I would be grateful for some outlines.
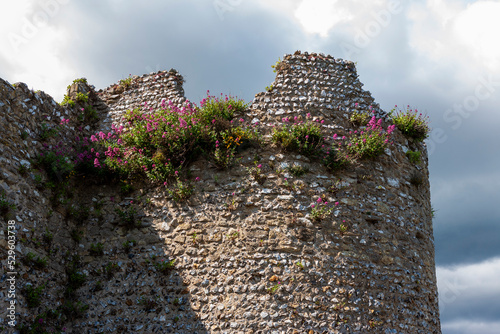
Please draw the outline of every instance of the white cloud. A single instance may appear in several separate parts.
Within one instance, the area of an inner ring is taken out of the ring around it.
[[[500,321],[490,321],[492,322],[484,321],[477,321],[479,322],[463,320],[459,320],[457,321],[452,321],[443,323],[441,327],[444,334],[448,333],[451,334],[496,334],[500,333]]]
[[[479,263],[458,266],[444,267],[437,267],[438,285],[440,292],[444,297],[444,292],[451,291],[451,287],[456,288],[457,291],[462,290],[460,295],[471,295],[475,296],[497,294],[500,296],[500,285],[498,279],[500,276],[500,258],[495,258]]]
[[[437,267],[437,277],[439,296],[439,300],[443,329],[447,329],[446,333],[463,333],[471,334],[498,333],[500,323],[497,321],[498,303],[500,296],[500,285],[498,279],[500,276],[500,258],[494,258],[483,262],[472,264],[447,267]],[[464,315],[468,316],[464,321]]]
[[[500,2],[496,1],[479,1],[470,5],[456,17],[453,28],[459,41],[464,45],[469,48],[477,60],[484,62],[487,67],[493,70],[500,70],[500,45],[498,42],[498,34],[500,31],[500,22],[498,19],[500,16]]]
[[[39,8],[36,1],[11,2],[0,10],[0,29],[4,32],[0,40],[0,56],[11,66],[2,69],[0,76],[12,82],[26,82],[29,87],[45,90],[59,101],[65,92],[65,88],[72,79],[73,70],[67,64],[67,59],[61,59],[62,50],[69,44],[69,37],[64,30],[59,28],[53,24],[62,13],[64,9],[66,0],[55,0],[46,2]]]
[[[319,34],[325,38],[328,34],[329,30],[338,24],[352,20],[353,16],[348,8],[337,0],[303,0],[295,12],[295,16],[303,27],[306,32]]]
[[[461,1],[449,0],[428,0],[424,3],[415,2],[411,5],[408,15],[410,23],[410,45],[423,61],[427,58],[428,62],[453,69],[459,68],[463,69],[454,74],[463,82],[470,82],[478,72],[485,71],[500,70],[500,45],[496,42],[500,24],[498,20],[500,16],[500,3],[491,1],[477,1],[472,4],[466,5]]]

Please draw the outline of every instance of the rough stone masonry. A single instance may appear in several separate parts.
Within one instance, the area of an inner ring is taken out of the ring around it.
[[[163,188],[145,184],[126,194],[115,184],[98,185],[82,180],[74,180],[74,199],[91,210],[83,223],[68,219],[64,207],[53,205],[53,191],[48,187],[41,187],[36,171],[30,169],[33,158],[45,150],[40,138],[41,126],[54,127],[63,119],[77,119],[78,107],[61,106],[43,92],[33,92],[23,83],[12,84],[0,79],[0,189],[4,199],[17,207],[9,220],[14,220],[17,233],[16,254],[16,329],[38,326],[66,333],[434,333],[440,333],[426,145],[409,140],[397,130],[393,134],[394,143],[378,158],[364,161],[355,168],[330,173],[320,164],[300,155],[283,152],[271,145],[245,150],[239,164],[227,170],[217,170],[202,159],[189,166],[192,175],[199,178],[193,196],[185,203],[175,203]],[[248,110],[237,116],[258,125],[264,133],[287,117],[305,117],[308,113],[321,123],[325,136],[341,135],[357,128],[348,120],[354,109],[371,110],[386,122],[390,120],[360,83],[353,63],[321,54],[297,52],[283,57],[271,88],[257,95]],[[92,86],[75,83],[67,93],[87,91],[100,119],[82,129],[67,127],[64,136],[87,135],[125,123],[123,117],[126,110],[147,106],[154,109],[165,99],[179,105],[186,103],[180,74],[173,70],[135,77],[127,88],[117,84],[96,92]],[[2,216],[0,233],[1,287],[0,329],[6,332],[14,330],[8,325],[7,266],[8,250],[6,220]],[[320,195],[339,204],[329,218],[317,223],[311,219],[311,205]],[[130,229],[119,224],[116,209],[137,209],[140,226]],[[257,154],[268,178],[261,184],[252,179],[248,172]],[[175,269],[163,272],[152,264],[160,260],[175,260]],[[286,168],[297,164],[309,170],[304,176],[293,176]],[[405,154],[409,150],[422,152],[421,164],[411,163]],[[34,306],[31,287],[43,286]],[[422,175],[421,185],[411,182],[414,175]],[[71,304],[67,286],[74,287]],[[284,187],[285,177],[294,187]]]

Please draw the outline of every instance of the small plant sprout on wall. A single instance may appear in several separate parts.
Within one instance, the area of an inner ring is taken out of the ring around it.
[[[316,200],[316,204],[312,204],[311,207],[311,214],[310,212],[312,219],[316,222],[318,222],[328,217],[333,211],[334,207],[328,206],[328,202],[324,201],[322,197],[320,197]],[[335,202],[334,205],[335,207],[339,205],[339,202]]]

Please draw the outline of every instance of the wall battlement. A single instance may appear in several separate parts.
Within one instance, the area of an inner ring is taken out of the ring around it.
[[[276,79],[268,91],[257,94],[247,110],[237,115],[263,132],[266,145],[240,150],[238,163],[226,170],[217,169],[207,158],[197,159],[188,166],[192,179],[197,178],[193,195],[185,202],[175,202],[166,188],[139,181],[132,182],[134,189],[128,192],[114,182],[104,184],[72,174],[68,181],[73,193],[58,193],[49,185],[46,173],[33,169],[33,159],[68,138],[83,138],[127,123],[123,117],[127,110],[139,108],[152,113],[166,99],[180,106],[190,102],[184,96],[182,76],[174,70],[133,77],[128,87],[118,84],[96,92],[89,84],[76,82],[67,93],[76,98],[76,92],[89,91],[89,101],[62,107],[44,92],[32,92],[22,83],[12,85],[0,78],[0,188],[5,200],[17,207],[1,218],[0,257],[3,269],[8,269],[7,221],[14,221],[16,229],[16,328],[34,326],[42,317],[45,329],[69,333],[373,333],[440,333],[427,155],[425,145],[408,139],[397,129],[392,135],[393,142],[380,157],[361,161],[349,168],[331,172],[319,162],[296,153],[285,152],[269,142],[272,127],[279,126],[285,117],[305,121],[309,116],[320,125],[328,145],[333,143],[333,134],[344,135],[360,129],[349,120],[355,109],[368,111],[389,124],[389,117],[362,86],[353,63],[321,54],[297,53],[285,56],[277,68]],[[319,197],[335,205],[330,215],[318,222],[311,215],[311,207]],[[37,306],[29,305],[29,284],[43,287]],[[125,226],[119,212],[137,210],[135,227]],[[257,159],[266,178],[259,183],[248,173]],[[0,312],[0,328],[10,331],[8,312],[4,307]],[[405,153],[409,150],[421,152],[421,163],[411,162]],[[98,118],[81,113],[81,108],[91,104]],[[292,166],[300,166],[308,172],[299,177],[290,171]],[[161,261],[174,260],[173,270],[161,270]],[[60,126],[62,119],[70,119],[68,125]],[[51,135],[50,129],[57,129],[59,136]],[[1,300],[8,300],[4,289]]]

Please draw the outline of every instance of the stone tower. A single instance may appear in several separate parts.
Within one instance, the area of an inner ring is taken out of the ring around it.
[[[18,327],[40,326],[68,333],[98,332],[141,333],[440,333],[426,145],[407,138],[397,129],[392,135],[392,144],[377,158],[363,160],[351,167],[332,172],[316,161],[295,153],[285,152],[270,143],[272,128],[289,119],[311,119],[319,124],[330,145],[335,133],[340,137],[360,129],[349,120],[355,110],[367,111],[389,125],[389,117],[362,88],[353,63],[320,54],[297,53],[285,56],[278,65],[275,82],[265,92],[257,94],[250,108],[236,117],[256,125],[264,135],[265,145],[243,150],[238,164],[226,170],[215,169],[203,158],[188,166],[192,177],[197,179],[194,194],[184,203],[175,203],[164,188],[136,182],[132,191],[123,191],[116,185],[73,179],[75,211],[89,209],[86,216],[75,219],[54,197],[54,192],[40,181],[43,173],[21,167],[30,167],[32,159],[56,143],[41,140],[40,136],[61,123],[61,119],[77,119],[80,107],[60,106],[42,92],[32,92],[24,85],[0,81],[0,187],[5,201],[17,207],[0,219],[3,228],[10,223],[16,229],[16,310],[14,315]],[[124,111],[138,107],[150,112],[167,99],[180,106],[186,103],[180,74],[172,70],[134,78],[126,87],[115,85],[96,93],[91,86],[90,102],[100,119],[87,125],[65,127],[60,137],[85,136],[125,125]],[[313,219],[311,207],[320,199],[334,204],[330,215],[318,221]],[[123,227],[117,213],[136,209],[139,222],[134,228]],[[9,246],[6,229],[2,228],[0,256],[6,270]],[[43,285],[37,306],[29,302],[29,288]],[[259,164],[266,177],[257,182],[248,171]],[[0,326],[9,331],[9,310],[0,310]],[[176,261],[174,270],[162,271],[158,263],[172,260]],[[420,163],[408,160],[407,151],[421,151]],[[60,288],[73,287],[71,294]],[[84,277],[77,285],[74,277]],[[5,291],[1,300],[8,300]]]

